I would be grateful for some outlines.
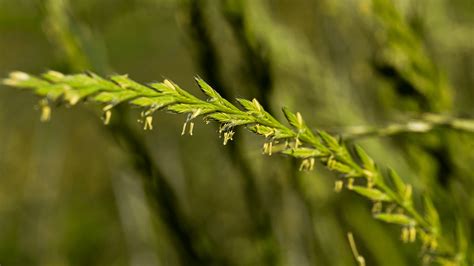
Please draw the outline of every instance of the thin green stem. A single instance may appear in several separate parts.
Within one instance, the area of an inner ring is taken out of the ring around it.
[[[410,119],[405,122],[398,122],[390,123],[384,126],[379,127],[363,126],[348,127],[336,131],[345,139],[359,139],[369,137],[379,137],[397,135],[405,133],[427,133],[440,128],[447,128],[458,131],[473,134],[474,132],[474,119],[461,118],[438,114],[430,113],[426,113],[415,119]]]

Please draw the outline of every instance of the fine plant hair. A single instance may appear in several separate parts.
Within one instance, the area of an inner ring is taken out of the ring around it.
[[[163,109],[175,113],[187,114],[181,133],[193,135],[194,121],[197,117],[203,117],[206,122],[215,121],[220,124],[219,133],[222,137],[224,146],[233,140],[235,127],[243,126],[252,132],[265,138],[263,153],[268,155],[281,154],[300,159],[300,170],[312,170],[317,160],[339,176],[335,183],[335,191],[346,188],[373,202],[372,212],[375,219],[391,224],[395,224],[401,226],[401,239],[405,242],[420,242],[423,261],[427,263],[433,262],[442,265],[467,265],[467,243],[461,240],[457,245],[453,245],[442,228],[438,212],[429,196],[423,195],[423,212],[415,206],[412,186],[408,184],[392,169],[384,170],[377,166],[374,160],[358,145],[348,146],[341,140],[321,130],[315,132],[308,127],[300,113],[294,113],[283,107],[283,112],[290,126],[283,124],[267,112],[257,100],[236,99],[242,108],[238,107],[222,97],[201,78],[195,78],[198,86],[206,96],[205,100],[195,97],[169,80],[163,82],[146,85],[140,84],[123,75],[116,75],[105,79],[93,73],[66,75],[52,70],[40,76],[33,76],[23,72],[13,72],[3,83],[10,86],[32,90],[36,94],[40,96],[41,120],[46,121],[51,117],[51,102],[62,102],[72,106],[84,100],[103,104],[103,116],[104,124],[108,124],[112,121],[114,108],[121,103],[127,103],[143,108],[141,115],[144,131],[153,129],[153,115],[155,111]]]

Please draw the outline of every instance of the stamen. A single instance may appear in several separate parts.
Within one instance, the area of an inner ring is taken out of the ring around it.
[[[191,137],[193,134],[194,123],[192,122],[190,122],[189,133]]]
[[[407,227],[403,227],[402,230],[401,235],[401,239],[404,243],[408,243],[409,241],[409,229]]]
[[[233,140],[233,136],[235,132],[231,130],[230,131],[224,132],[224,138],[223,145],[225,145],[229,142],[227,141]]]
[[[411,226],[409,229],[409,242],[415,242],[416,240],[416,230],[415,226]]]
[[[184,136],[186,131],[187,123],[186,121],[183,125],[181,135]]]
[[[350,191],[351,190],[353,189],[354,179],[355,178],[349,178],[348,181],[347,187]]]
[[[344,183],[342,180],[337,180],[336,182],[335,180],[335,184],[334,188],[335,192],[339,193],[340,191],[341,193]]]
[[[104,125],[108,125],[110,122],[112,114],[111,110],[113,106],[114,105],[110,104],[106,106],[103,109],[104,114],[102,120],[103,118],[104,124]]]
[[[51,107],[50,107],[47,99],[41,99],[39,103],[41,110],[40,121],[42,122],[46,122],[50,120],[51,116]]]
[[[152,120],[153,122],[153,117],[149,115],[150,116],[146,116],[145,119],[144,126],[144,130],[151,130],[153,129]]]

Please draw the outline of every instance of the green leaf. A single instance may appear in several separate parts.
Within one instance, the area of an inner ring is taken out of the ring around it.
[[[98,87],[99,90],[98,83],[98,81],[91,77],[85,74],[75,74],[73,75],[66,75],[61,79],[54,83],[57,83],[66,84],[73,88],[89,87],[91,86]]]
[[[252,101],[247,100],[247,99],[238,98],[236,99],[239,103],[246,111],[253,112],[258,112],[258,111]]]
[[[50,85],[38,87],[35,91],[37,94],[43,96],[47,96],[49,99],[54,100],[58,99],[61,95],[63,95],[66,90],[66,88],[69,86],[62,84],[48,84]]]
[[[166,95],[161,95],[163,96],[151,97],[140,97],[131,101],[131,105],[132,104],[144,107],[156,107],[161,108],[169,105],[176,102],[175,97]]]
[[[391,168],[389,168],[389,173],[388,173],[391,180],[395,186],[396,188],[398,193],[402,199],[406,196],[405,195],[406,186],[404,182],[398,174]]]
[[[92,86],[88,87],[84,87],[79,90],[74,90],[70,89],[66,90],[65,91],[63,95],[64,99],[69,102],[69,104],[73,105],[75,104],[80,100],[97,92],[99,88]]]
[[[219,113],[212,113],[206,117],[217,121],[223,123],[228,123],[233,126],[242,125],[253,123],[253,121],[248,119],[247,118],[247,117],[231,114]]]
[[[173,104],[175,105],[171,105],[166,108],[170,111],[178,113],[193,113],[197,111],[197,110],[201,110],[198,112],[202,115],[217,111],[211,107],[207,105],[184,104]]]
[[[288,108],[284,107],[283,106],[282,110],[286,118],[290,124],[291,125],[295,128],[299,130],[303,130],[305,127],[304,122],[301,117],[301,115],[298,115],[291,112]]]
[[[382,213],[373,216],[377,219],[388,223],[389,223],[401,225],[406,226],[411,226],[417,223],[411,218],[403,214]]]
[[[298,158],[303,158],[316,157],[321,156],[321,152],[315,149],[302,147],[300,148],[293,148],[282,151],[282,153]]]
[[[318,131],[319,135],[321,138],[327,145],[329,149],[335,152],[339,152],[340,148],[340,145],[338,140],[334,137],[327,133],[323,131]]]
[[[10,73],[8,78],[3,80],[2,83],[6,85],[21,88],[26,88],[33,89],[37,88],[51,85],[51,83],[42,79],[37,78],[28,74],[28,73],[17,71]]]
[[[232,104],[225,99],[215,90],[203,80],[200,78],[196,77],[195,79],[198,84],[199,87],[203,92],[205,94],[209,97],[214,101],[216,101],[222,105],[228,108],[232,109],[236,109]]]
[[[138,93],[134,91],[126,90],[125,91],[115,92],[102,92],[96,95],[94,98],[95,101],[106,103],[112,103],[117,104],[121,102],[126,101],[135,97],[137,97]]]
[[[65,75],[59,72],[55,71],[48,71],[42,75],[43,78],[51,82],[56,83],[64,81]]]
[[[88,74],[95,82],[96,86],[100,88],[101,90],[110,91],[121,91],[124,89],[120,87],[120,86],[113,82],[107,79],[105,79],[99,76],[94,73],[90,72],[88,72]]]
[[[143,85],[129,79],[127,75],[116,75],[110,77],[113,81],[120,85],[122,88],[126,89],[130,89],[135,91],[143,95],[144,96],[158,96],[158,93],[152,88]]]
[[[393,200],[388,196],[388,195],[377,189],[373,188],[368,188],[360,186],[352,186],[350,189],[361,195],[370,199],[374,201],[384,201],[389,202]]]
[[[292,137],[293,136],[293,132],[291,130],[287,129],[275,129],[274,135],[273,138],[276,139],[287,139]]]
[[[180,95],[181,96],[185,99],[190,100],[194,100],[201,101],[194,96],[186,91],[182,89],[176,84],[173,82],[169,80],[165,79],[163,83],[167,88],[168,86],[168,90],[174,94]]]
[[[358,156],[362,162],[363,167],[368,170],[372,172],[374,172],[376,169],[375,163],[373,159],[369,157],[367,153],[358,145],[355,145],[355,150]]]
[[[263,136],[268,137],[274,136],[274,135],[276,131],[274,128],[260,125],[258,124],[254,125],[247,127],[253,132]]]
[[[425,214],[425,217],[428,222],[428,223],[432,225],[434,229],[438,231],[437,233],[439,233],[440,227],[440,222],[439,215],[430,197],[426,195],[423,198]]]
[[[199,87],[203,92],[205,94],[209,97],[213,99],[222,99],[222,98],[218,92],[216,91],[209,85],[203,80],[200,78],[196,77],[195,79]]]
[[[172,94],[170,95],[178,94],[174,87],[168,85],[160,82],[161,83],[153,83],[149,84],[149,86],[155,89],[161,93],[166,94]]]

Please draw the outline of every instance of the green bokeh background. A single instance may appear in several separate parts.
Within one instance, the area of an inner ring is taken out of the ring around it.
[[[139,119],[141,110],[124,106],[120,113],[114,113],[144,148],[141,155],[131,153],[118,135],[101,123],[101,106],[91,103],[70,107],[63,104],[53,105],[52,120],[46,123],[39,122],[38,97],[0,84],[0,265],[356,265],[346,237],[347,231],[354,234],[359,251],[370,265],[421,265],[420,244],[402,244],[398,226],[384,224],[372,218],[370,202],[347,191],[334,193],[334,175],[318,165],[312,172],[298,172],[299,162],[279,155],[263,156],[261,150],[263,140],[239,129],[232,145],[223,146],[216,124],[196,123],[193,136],[181,136],[181,129],[186,117],[162,112],[154,114],[154,131],[143,131]],[[348,126],[381,126],[393,121],[403,121],[425,111],[474,118],[474,3],[470,0],[222,0],[0,0],[0,73],[3,78],[14,69],[38,74],[51,69],[69,73],[90,70],[104,75],[125,74],[140,82],[160,81],[166,77],[199,96],[193,77],[199,75],[227,97],[258,98],[272,114],[283,120],[280,108],[284,106],[302,113],[310,127],[340,134]],[[470,244],[474,239],[474,135],[445,129],[437,129],[427,134],[406,134],[357,140],[380,165],[395,168],[405,180],[413,185],[416,195],[431,194],[439,211],[445,232],[456,244],[456,220],[464,227],[463,238]],[[151,159],[168,194],[147,193],[150,177],[132,162],[138,157]],[[472,259],[472,245],[466,255]]]

